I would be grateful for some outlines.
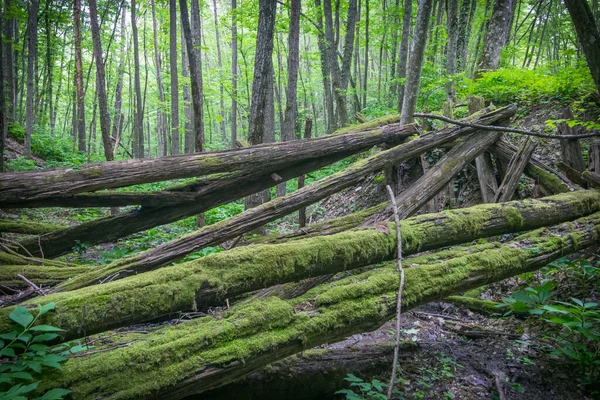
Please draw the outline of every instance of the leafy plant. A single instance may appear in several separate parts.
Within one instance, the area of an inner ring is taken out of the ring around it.
[[[55,353],[56,349],[52,349],[47,343],[55,339],[62,330],[51,325],[34,325],[39,318],[55,308],[54,302],[43,306],[38,304],[38,311],[36,316],[32,315],[29,309],[19,306],[10,313],[9,318],[14,322],[12,331],[0,335],[0,355],[3,359],[0,364],[0,399],[27,400],[36,389],[41,381],[34,377],[41,375],[43,366],[60,370],[61,364],[68,358]],[[54,388],[47,392],[43,396],[33,398],[37,400],[58,400],[69,394],[69,390]]]
[[[343,389],[336,392],[336,394],[343,394],[347,400],[382,400],[386,399],[386,389],[388,385],[374,378],[371,382],[366,382],[361,378],[349,373],[344,380],[350,382],[350,387],[356,389],[361,393],[357,393],[351,389]]]

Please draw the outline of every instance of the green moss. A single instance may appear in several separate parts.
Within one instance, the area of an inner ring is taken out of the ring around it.
[[[104,172],[102,168],[100,167],[88,167],[79,171],[82,177],[87,178],[99,178],[103,176]]]
[[[547,190],[551,193],[555,194],[562,193],[566,193],[570,191],[569,187],[558,177],[554,174],[548,172],[530,163],[529,163],[525,169],[525,173],[535,180]]]
[[[364,130],[377,128],[384,125],[400,122],[400,115],[394,114],[373,119],[361,124],[355,125],[350,126],[336,130],[333,134],[341,134],[361,131]]]
[[[0,232],[5,232],[27,234],[32,234],[36,235],[48,233],[56,231],[65,228],[65,226],[57,225],[55,224],[39,223],[27,221],[16,221],[12,220],[0,219]]]
[[[502,214],[503,218],[507,221],[512,229],[520,229],[523,225],[523,217],[519,210],[514,207],[508,206],[502,208]]]
[[[497,307],[500,303],[488,300],[475,299],[471,297],[463,296],[448,296],[445,300],[456,305],[470,309],[470,310],[486,314],[500,314],[499,308]]]

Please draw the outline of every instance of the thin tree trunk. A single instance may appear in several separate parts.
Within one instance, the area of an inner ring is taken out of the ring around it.
[[[505,44],[508,33],[510,20],[512,19],[514,13],[516,0],[496,0],[493,9],[492,14],[484,40],[483,48],[479,62],[478,70],[494,70],[498,68],[501,51]]]
[[[459,21],[458,16],[459,0],[449,0],[449,4],[447,16],[448,16],[448,39],[446,57],[446,72],[450,79],[457,71],[457,61],[459,32]],[[456,97],[456,89],[454,86],[455,82],[452,77],[446,85],[446,96],[448,101],[454,101]],[[464,4],[469,2],[464,0]]]
[[[301,0],[291,0],[290,19],[290,23],[288,39],[288,58],[287,62],[288,80],[286,90],[286,103],[284,124],[281,131],[282,135],[282,141],[288,141],[293,140],[296,123],[297,107],[297,88],[299,65],[299,46],[300,24]],[[281,182],[277,188],[277,196],[281,196],[285,195],[286,189],[286,182]]]
[[[139,44],[137,22],[136,11],[136,0],[131,0],[131,21],[133,38],[134,58],[134,72],[135,102],[134,107],[133,134],[133,144],[134,156],[137,158],[144,158],[143,116],[143,106],[141,90],[139,53]]]
[[[194,153],[195,147],[195,143],[193,131],[193,108],[190,90],[190,86],[187,82],[187,78],[189,78],[189,65],[187,49],[183,28],[183,25],[181,28],[181,39],[182,61],[182,75],[185,81],[183,85],[184,113],[184,145],[186,154]]]
[[[427,38],[428,28],[432,5],[432,0],[420,0],[415,29],[414,41],[408,73],[402,109],[401,119],[401,123],[405,124],[414,121],[413,115],[416,110],[418,94]]]
[[[28,30],[29,34],[28,47],[27,78],[26,120],[26,128],[24,140],[24,155],[28,156],[31,155],[31,137],[35,120],[33,104],[35,94],[34,91],[34,84],[35,76],[34,65],[37,64],[37,28],[38,16],[39,0],[31,0],[28,4]]]
[[[214,18],[215,28],[215,32],[217,51],[217,58],[219,70],[219,87],[220,99],[219,97],[220,105],[220,124],[222,135],[222,141],[225,146],[227,141],[225,117],[224,95],[223,74],[223,70],[221,48],[219,28],[217,12],[217,1],[213,0]]]
[[[368,71],[370,55],[369,54],[369,10],[370,12],[369,4],[369,0],[365,0],[365,40],[364,63],[363,88],[362,108],[367,108],[367,99],[368,77]]]
[[[232,99],[231,122],[231,147],[235,148],[237,137],[237,98],[238,90],[237,92],[238,80],[238,66],[237,43],[237,21],[236,17],[237,7],[236,0],[232,0],[232,41],[231,45],[232,57]]]
[[[113,148],[113,154],[116,155],[118,150],[119,128],[123,123],[123,114],[121,113],[122,103],[123,82],[125,69],[125,57],[128,52],[126,34],[126,7],[123,7],[121,13],[121,26],[120,30],[121,40],[120,60],[117,75],[117,83],[115,93],[115,103],[114,110],[113,127],[111,136],[115,141]]]
[[[409,39],[412,17],[412,6],[413,0],[405,0],[404,5],[404,11],[402,27],[402,35],[400,45],[398,65],[398,79],[401,80],[406,78],[406,74],[409,50]],[[398,87],[397,108],[399,114],[402,114],[402,107],[404,99],[405,89],[406,85],[403,83],[399,83]]]
[[[335,131],[336,127],[334,109],[334,99],[332,90],[331,73],[331,68],[327,50],[327,43],[324,32],[323,17],[323,9],[321,4],[321,0],[315,0],[315,5],[317,13],[317,28],[319,29],[318,38],[318,44],[320,55],[321,69],[323,78],[324,94],[324,105],[325,117],[327,124],[327,134]]]

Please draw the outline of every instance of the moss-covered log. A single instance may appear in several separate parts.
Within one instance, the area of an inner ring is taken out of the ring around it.
[[[378,128],[387,125],[400,122],[400,114],[391,114],[386,116],[385,116],[366,121],[356,125],[353,125],[338,129],[332,134],[342,134],[346,133],[359,132],[363,130],[372,129]]]
[[[87,266],[68,267],[64,266],[59,267],[53,266],[21,265],[3,265],[0,269],[0,284],[15,287],[25,286],[29,285],[25,281],[18,277],[19,274],[23,276],[38,286],[44,286],[53,285],[89,271],[91,268]]]
[[[476,298],[465,296],[448,296],[444,301],[451,303],[457,306],[463,307],[473,311],[488,315],[495,314],[502,314],[503,310],[497,307],[500,303],[494,301],[488,300],[484,300]]]
[[[549,194],[555,194],[567,192],[578,188],[561,178],[553,169],[534,158],[531,158],[524,171],[525,174],[536,181]],[[504,165],[508,165],[513,157],[517,152],[517,148],[505,140],[500,139],[490,149],[491,153],[495,155]]]
[[[33,235],[45,234],[66,228],[65,227],[57,224],[41,223],[26,221],[20,221],[5,219],[0,219],[0,233],[6,232],[7,233],[34,234]]]
[[[237,305],[219,317],[209,316],[178,325],[166,327],[149,334],[125,333],[123,338],[111,338],[128,346],[71,359],[64,364],[62,373],[55,373],[41,384],[41,388],[64,387],[72,390],[73,399],[91,399],[101,395],[106,398],[130,399],[145,398],[178,399],[194,393],[200,393],[232,382],[261,367],[288,356],[327,342],[333,342],[353,334],[374,329],[395,316],[396,294],[399,278],[394,261],[386,266],[315,288],[299,298],[285,301],[273,298]],[[554,230],[540,230],[524,236],[520,241],[497,245],[495,249],[464,255],[438,263],[434,254],[410,260],[406,265],[416,264],[406,270],[402,305],[404,310],[466,290],[536,269],[559,257],[582,249],[597,242],[600,228],[600,214],[595,214],[571,224],[566,224]]]
[[[196,177],[215,173],[239,170],[262,169],[281,169],[296,163],[331,155],[341,152],[359,152],[381,143],[398,143],[404,138],[418,132],[415,126],[394,124],[378,128],[338,135],[332,135],[306,140],[264,144],[240,149],[180,155],[156,158],[90,164],[77,169],[69,168],[60,168],[37,171],[7,173],[0,175],[0,207],[4,207],[4,203],[15,203],[20,201],[40,199],[51,197],[174,179]]]
[[[243,234],[324,198],[361,181],[369,173],[380,170],[391,163],[409,159],[452,139],[461,135],[460,130],[455,128],[431,133],[409,142],[357,162],[345,169],[297,191],[248,210],[236,216],[207,227],[194,233],[100,269],[86,281],[82,278],[76,280],[79,287],[95,283],[125,269],[135,273],[149,270],[166,265],[190,253],[208,246],[213,246]],[[475,156],[496,140],[496,133],[470,139],[477,144],[473,146],[464,145],[455,153],[457,160],[449,160],[445,167],[452,166],[449,173],[458,171],[465,159],[470,160],[469,156]],[[437,174],[433,177],[439,181],[452,178],[444,174],[444,170],[440,169],[442,176]],[[514,112],[509,108],[502,109],[501,115]],[[438,181],[431,189],[441,187]],[[70,288],[77,283],[68,283]]]
[[[386,234],[379,229],[364,229],[274,245],[260,245],[243,247],[211,255],[192,261],[95,286],[49,295],[44,300],[55,302],[57,311],[48,322],[62,327],[70,337],[102,331],[111,328],[168,316],[178,312],[218,305],[226,298],[278,284],[374,264],[394,258],[396,249],[395,228],[391,223]],[[545,199],[481,205],[469,208],[413,217],[402,222],[403,251],[405,255],[471,241],[476,238],[532,229],[574,219],[600,209],[600,193],[592,190],[553,196]],[[66,289],[88,283],[92,273],[85,273],[61,286]],[[453,255],[465,253],[466,249],[456,249]],[[0,310],[0,316],[6,316],[11,310]],[[33,299],[27,304],[34,304],[40,300]],[[5,328],[0,319],[0,331]]]
[[[28,265],[41,266],[66,267],[76,267],[77,265],[71,263],[34,257],[24,256],[17,253],[9,249],[9,251],[0,251],[0,266],[9,265]]]

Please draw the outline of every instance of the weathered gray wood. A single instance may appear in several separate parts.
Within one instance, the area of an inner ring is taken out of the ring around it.
[[[338,135],[333,135],[307,140],[259,145],[241,149],[173,156],[140,160],[133,160],[92,164],[78,168],[60,168],[37,171],[6,173],[0,175],[0,208],[5,203],[38,199],[78,193],[174,179],[194,177],[227,171],[258,169],[280,169],[302,161],[307,161],[336,153],[359,152],[381,143],[398,143],[408,136],[419,132],[414,125],[405,125],[393,124],[371,130]]]
[[[495,196],[493,202],[503,202],[510,201],[514,195],[520,179],[534,151],[538,144],[537,140],[528,137],[523,142],[517,153],[516,152],[508,166],[506,175]]]
[[[525,167],[524,173],[541,185],[548,194],[554,194],[567,192],[578,187],[567,182],[561,177],[550,167],[532,157]],[[499,139],[495,144],[490,147],[490,151],[502,164],[507,166],[516,152],[517,148],[503,139]],[[507,175],[504,172],[504,177]]]
[[[483,203],[491,203],[498,189],[498,184],[490,153],[486,151],[481,155],[475,159],[477,174],[481,192]],[[477,112],[485,107],[485,102],[483,96],[471,96],[468,101],[469,115]]]
[[[586,181],[582,180],[580,175],[586,168],[579,140],[575,139],[568,140],[560,140],[562,161],[573,170],[567,169],[564,171],[569,179],[575,183],[582,185],[586,185]],[[557,126],[559,134],[564,135],[572,135],[581,133],[581,127],[569,127],[567,123],[558,123]],[[567,120],[573,120],[574,117],[570,107],[568,107],[563,110],[561,117]]]

